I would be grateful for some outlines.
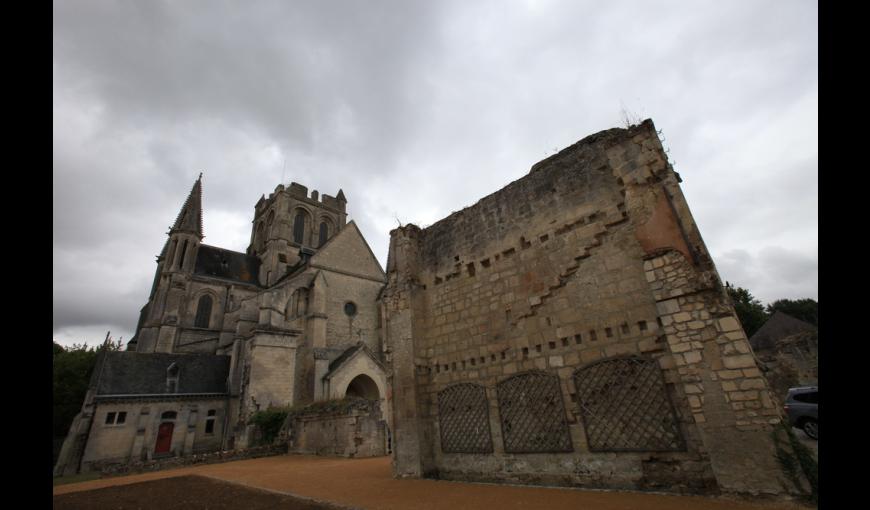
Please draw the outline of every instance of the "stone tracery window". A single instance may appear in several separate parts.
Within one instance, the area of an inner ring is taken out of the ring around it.
[[[568,427],[558,376],[544,372],[532,371],[515,375],[499,383],[496,388],[497,392],[505,452],[510,453],[539,453],[572,452],[573,448]]]
[[[329,231],[329,227],[325,221],[321,223],[319,229],[319,237],[318,248],[324,245],[328,239]]]
[[[484,387],[470,383],[459,383],[447,387],[438,393],[439,413],[439,421],[441,448],[445,453],[492,453],[493,449],[489,421],[489,405]]]
[[[633,356],[601,360],[576,370],[574,374],[577,397],[590,451],[681,451],[685,449],[684,442],[675,413],[665,388],[662,372],[656,360]]]
[[[305,240],[308,220],[306,211],[297,208],[294,219],[293,238],[294,243],[301,245],[305,244]]]
[[[213,301],[210,295],[207,294],[200,297],[195,318],[194,327],[207,328],[209,327],[211,313],[212,309]]]

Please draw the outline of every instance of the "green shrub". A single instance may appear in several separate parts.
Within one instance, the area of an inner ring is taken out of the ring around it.
[[[813,502],[818,502],[818,465],[811,451],[799,441],[789,424],[783,420],[781,424],[782,430],[774,429],[771,434],[776,450],[776,456],[785,474],[799,490],[803,491],[800,479],[800,474],[804,475],[810,486],[811,492],[810,497]],[[783,447],[780,437],[783,432],[788,441],[791,451]]]
[[[270,407],[268,409],[254,413],[250,418],[250,422],[254,424],[259,429],[260,435],[260,444],[272,444],[276,438],[288,415],[288,409],[281,407]]]

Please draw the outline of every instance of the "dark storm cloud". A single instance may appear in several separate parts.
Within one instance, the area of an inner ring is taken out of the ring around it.
[[[281,182],[297,181],[328,195],[344,189],[350,218],[357,222],[376,255],[385,264],[389,229],[401,223],[430,224],[523,176],[534,163],[589,134],[620,124],[620,106],[656,121],[684,179],[684,192],[724,278],[738,280],[757,295],[789,292],[798,297],[816,292],[817,276],[806,268],[817,260],[817,6],[811,2],[500,2],[419,1],[365,2],[95,1],[73,0],[54,4],[54,327],[57,335],[89,334],[120,325],[128,339],[150,289],[155,257],[198,172],[203,171],[205,243],[242,251],[247,247],[254,202]],[[774,281],[764,269],[779,256],[792,268]],[[734,253],[744,253],[750,265],[732,264]]]

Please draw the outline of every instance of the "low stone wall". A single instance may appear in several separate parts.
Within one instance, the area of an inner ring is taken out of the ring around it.
[[[285,426],[288,450],[292,453],[359,458],[387,455],[386,438],[386,428],[378,402],[359,399],[346,399],[344,400],[318,403],[290,415]]]
[[[251,448],[243,450],[222,451],[194,454],[189,456],[175,457],[145,461],[136,461],[123,463],[115,461],[101,461],[90,463],[88,471],[99,471],[103,477],[155,471],[171,468],[187,466],[197,464],[211,464],[239,460],[286,454],[288,451],[287,444],[278,444]]]

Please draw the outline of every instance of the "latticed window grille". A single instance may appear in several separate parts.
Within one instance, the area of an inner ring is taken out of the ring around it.
[[[448,387],[438,393],[440,434],[441,438],[441,449],[446,453],[493,453],[493,448],[489,423],[489,406],[484,387],[470,383],[459,383]]]
[[[655,360],[638,357],[624,357],[600,361],[575,371],[574,376],[578,400],[590,451],[681,451],[686,448],[673,407],[667,394],[661,369]]]
[[[497,392],[505,452],[510,453],[538,453],[573,452],[558,376],[540,372],[526,372],[510,377],[497,385]]]

